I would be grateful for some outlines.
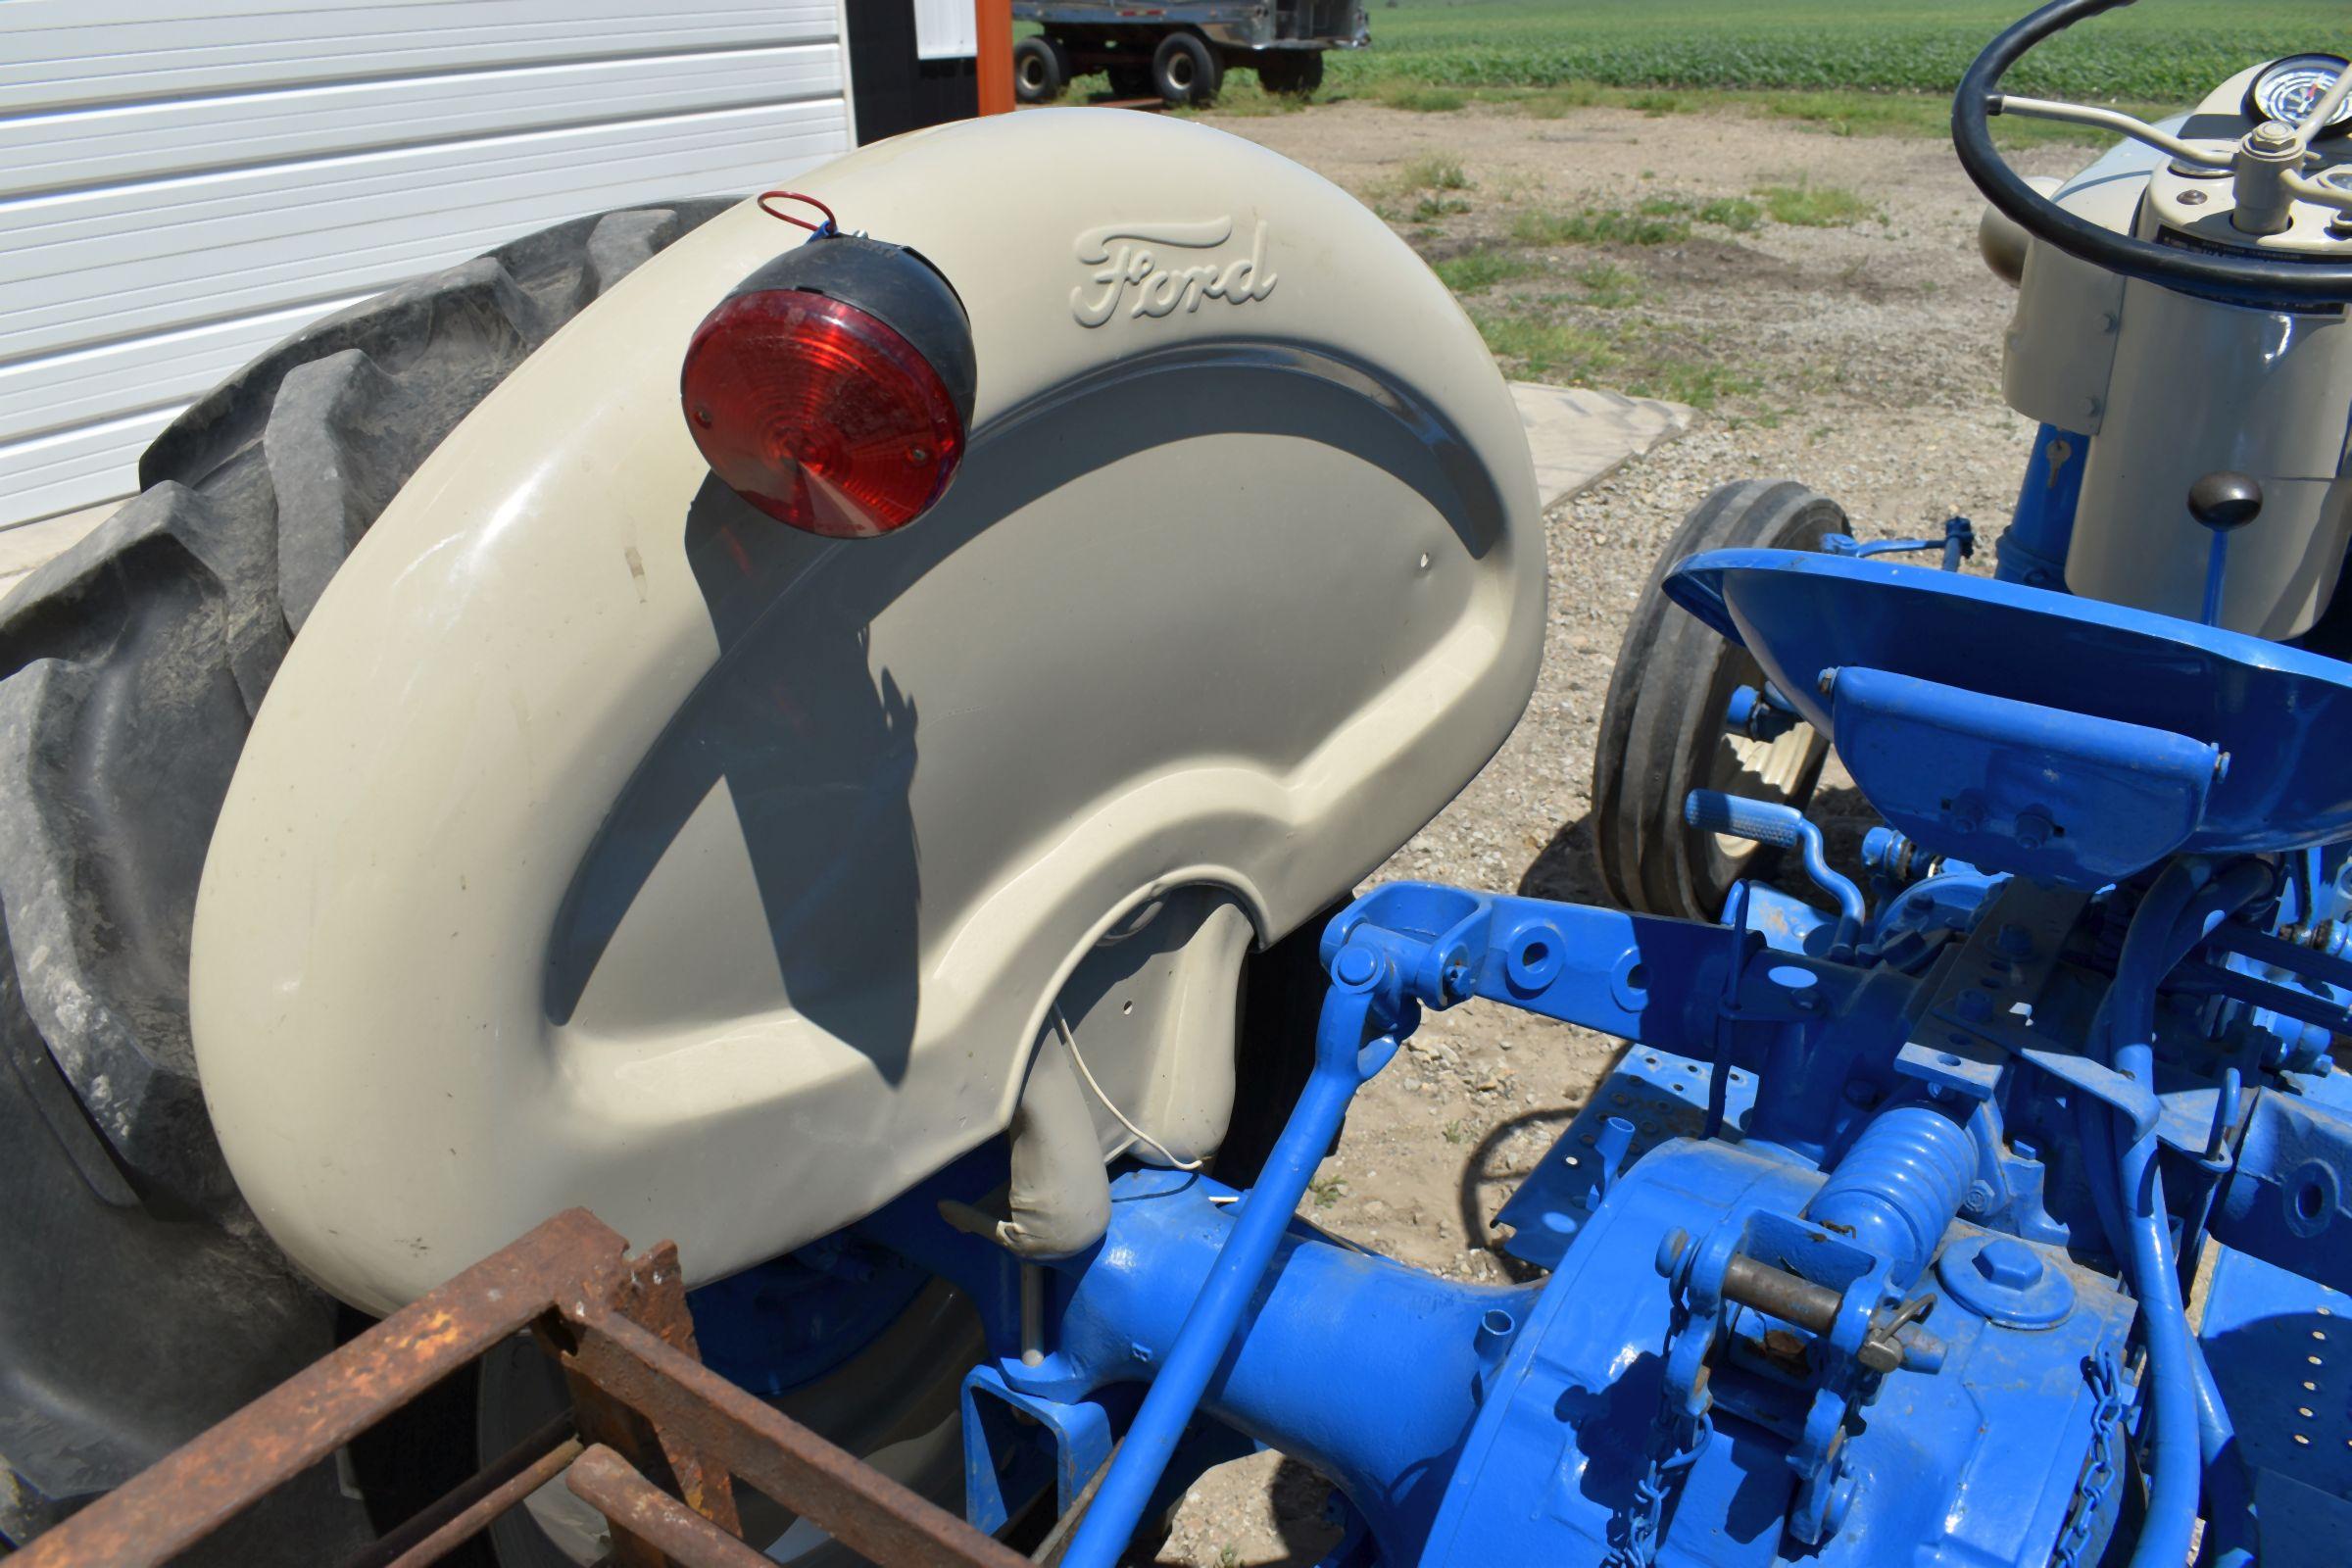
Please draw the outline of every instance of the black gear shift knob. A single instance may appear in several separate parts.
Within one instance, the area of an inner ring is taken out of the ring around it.
[[[2208,473],[2191,484],[2187,498],[2188,510],[2197,522],[2217,532],[2232,531],[2254,520],[2262,509],[2264,497],[2260,483],[2250,475],[2230,470],[2220,470]]]

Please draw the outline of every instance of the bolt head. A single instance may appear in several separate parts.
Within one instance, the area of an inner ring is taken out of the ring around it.
[[[2017,1241],[2005,1238],[1994,1238],[1984,1245],[1972,1260],[1972,1266],[1989,1284],[2008,1290],[2026,1290],[2038,1283],[2044,1271],[2040,1258],[2029,1248]]]
[[[2023,925],[2012,921],[2001,925],[1996,937],[1996,948],[2004,956],[2019,959],[2031,957],[2035,951],[2032,933]]]
[[[1378,965],[1373,954],[1362,948],[1350,946],[1343,949],[1335,965],[1335,978],[1345,985],[1362,986],[1370,983],[1376,974]]]

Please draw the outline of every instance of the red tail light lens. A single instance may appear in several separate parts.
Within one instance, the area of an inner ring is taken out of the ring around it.
[[[693,437],[714,474],[755,506],[794,527],[825,537],[856,538],[886,534],[913,520],[941,497],[954,474],[965,442],[962,418],[943,377],[900,333],[874,316],[835,299],[796,289],[762,289],[731,295],[703,321],[689,345],[682,370],[682,401]]]

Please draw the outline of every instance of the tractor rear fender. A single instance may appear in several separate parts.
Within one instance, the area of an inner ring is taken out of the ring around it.
[[[526,361],[423,463],[324,591],[261,710],[208,854],[193,934],[193,1028],[204,1091],[233,1173],[271,1236],[338,1297],[376,1310],[406,1300],[566,1204],[586,1203],[639,1244],[674,1237],[694,1277],[717,1277],[847,1224],[1007,1125],[1057,1006],[1111,1100],[1178,1156],[1213,1149],[1231,1104],[1235,964],[1352,888],[1462,788],[1510,731],[1534,684],[1544,622],[1544,536],[1521,422],[1478,335],[1426,266],[1346,193],[1269,152],[1207,128],[1116,111],[1005,115],[879,143],[801,179],[847,226],[918,249],[967,304],[980,370],[970,443],[947,496],[911,526],[879,540],[821,541],[769,520],[710,477],[686,430],[676,389],[688,334],[734,283],[802,236],[746,203],[649,262]]]

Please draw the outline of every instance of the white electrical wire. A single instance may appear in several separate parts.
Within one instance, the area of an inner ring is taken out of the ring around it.
[[[1126,1116],[1102,1089],[1084,1060],[1072,1030],[1056,1002],[1052,1006],[1053,1016],[1078,1072],[1087,1086],[1120,1125],[1136,1139],[1177,1169],[1196,1172],[1203,1167],[1203,1161],[1181,1159]]]

